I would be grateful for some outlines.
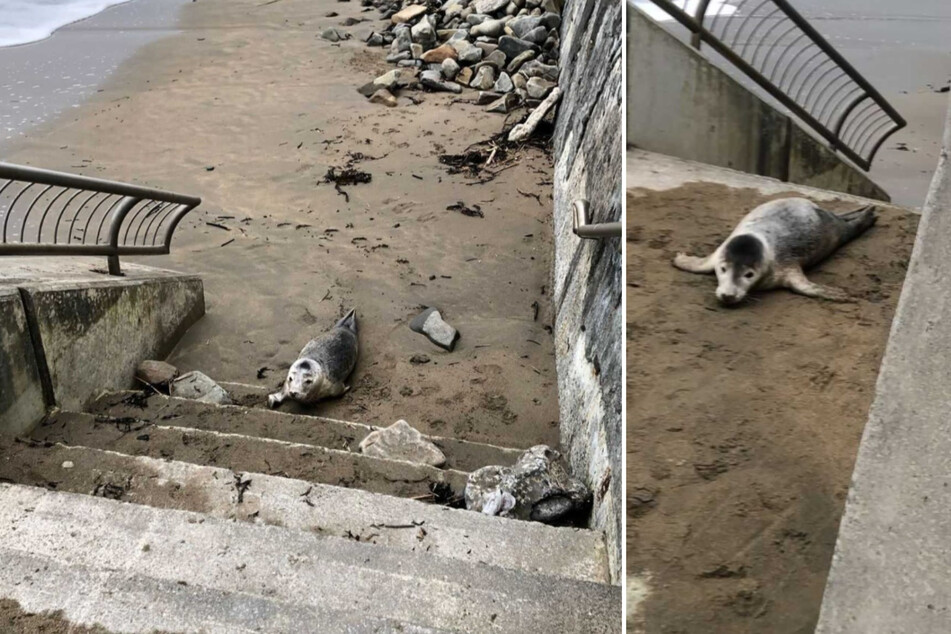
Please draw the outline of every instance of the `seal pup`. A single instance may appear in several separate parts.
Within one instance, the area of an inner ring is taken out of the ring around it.
[[[312,404],[324,398],[339,396],[351,389],[345,382],[354,369],[358,354],[357,326],[354,309],[351,309],[331,330],[310,341],[301,351],[298,358],[291,366],[281,390],[268,396],[268,406],[275,409],[287,398],[303,404]]]
[[[804,269],[817,264],[871,227],[877,219],[874,206],[870,205],[848,213],[835,214],[822,209],[810,200],[799,198],[786,198],[768,202],[756,207],[743,218],[730,235],[712,254],[705,258],[678,253],[673,262],[674,266],[685,271],[704,274],[715,273],[718,281],[716,297],[722,304],[731,305],[741,302],[751,290],[765,290],[784,287],[806,296],[848,302],[851,298],[845,290],[813,283],[805,276]]]

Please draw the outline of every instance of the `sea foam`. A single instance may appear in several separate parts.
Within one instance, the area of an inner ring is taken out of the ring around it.
[[[123,3],[129,0],[0,0],[0,46],[10,46],[30,43],[48,38],[57,29],[96,14],[111,6]]]

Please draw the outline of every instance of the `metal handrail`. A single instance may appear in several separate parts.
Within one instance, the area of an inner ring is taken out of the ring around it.
[[[107,255],[109,274],[121,275],[119,255],[153,255],[169,253],[174,232],[183,217],[202,202],[200,198],[156,189],[72,174],[0,162],[0,255]]]
[[[589,201],[583,199],[579,199],[574,202],[573,215],[573,231],[578,237],[586,239],[602,239],[622,236],[622,222],[589,223]]]
[[[650,0],[693,33],[691,43],[698,50],[704,42],[736,67],[790,111],[830,143],[831,147],[848,158],[864,170],[869,170],[877,152],[888,137],[906,126],[906,121],[870,83],[786,0],[733,0],[735,13],[722,20],[720,14],[707,16],[711,0],[700,0],[693,16],[672,0]]]

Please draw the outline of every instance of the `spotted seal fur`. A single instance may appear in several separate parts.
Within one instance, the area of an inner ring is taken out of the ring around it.
[[[310,341],[302,350],[298,358],[291,366],[281,390],[268,396],[268,407],[276,408],[287,398],[303,404],[312,404],[322,399],[339,396],[351,389],[345,382],[355,367],[358,355],[357,323],[353,308],[328,332]]]
[[[685,271],[704,274],[715,273],[718,281],[716,296],[722,304],[731,305],[744,301],[750,291],[786,288],[803,295],[837,301],[850,301],[850,296],[846,290],[813,283],[806,277],[804,270],[823,261],[843,245],[859,236],[876,222],[875,206],[870,205],[848,213],[837,214],[824,210],[811,201],[803,198],[786,198],[768,202],[756,207],[742,219],[727,239],[709,257],[701,258],[678,253],[673,262],[674,266]]]

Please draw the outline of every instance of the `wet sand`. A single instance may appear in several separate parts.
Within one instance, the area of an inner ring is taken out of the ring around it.
[[[0,47],[0,158],[13,146],[13,141],[32,128],[55,120],[57,116],[77,108],[100,88],[103,82],[126,60],[147,44],[173,34],[179,8],[188,0],[134,0],[107,9],[95,15],[57,30],[51,37],[24,45]]]
[[[515,446],[557,442],[557,395],[548,303],[551,253],[551,159],[541,150],[526,149],[492,181],[480,185],[464,175],[450,175],[438,156],[458,152],[501,131],[504,119],[445,95],[414,93],[420,104],[403,97],[393,110],[367,102],[355,89],[388,69],[382,50],[365,48],[360,37],[379,24],[375,12],[363,13],[357,3],[299,0],[266,3],[243,0],[198,0],[183,7],[177,35],[150,44],[118,68],[99,93],[55,123],[35,128],[6,155],[10,161],[151,185],[204,197],[203,205],[179,226],[170,255],[136,261],[203,275],[208,313],[185,337],[170,359],[183,370],[198,369],[217,379],[274,386],[309,338],[327,328],[351,306],[357,309],[363,349],[348,396],[316,406],[316,414],[373,424],[389,424],[403,417],[423,432]],[[444,352],[408,329],[408,323],[423,305],[437,305],[463,335],[454,353]],[[349,201],[323,180],[329,168],[349,163],[373,175],[370,183],[345,188]],[[469,217],[446,208],[458,201],[481,206],[485,218]],[[317,36],[330,25],[355,36],[336,45]],[[339,26],[348,17],[370,20],[351,27]],[[415,365],[409,359],[422,353],[431,361]]]
[[[785,289],[759,293],[736,308],[723,308],[715,302],[715,277],[683,273],[670,264],[675,253],[709,254],[729,232],[741,212],[767,200],[800,193],[770,193],[707,182],[688,182],[659,192],[640,188],[628,191],[627,414],[627,572],[646,586],[646,596],[628,623],[630,632],[685,634],[804,634],[814,631],[855,459],[919,219],[907,210],[882,206],[878,224],[808,274],[812,281],[848,289],[856,302],[839,304],[795,295]],[[856,209],[856,201],[822,201],[828,210]]]
[[[869,176],[890,193],[895,204],[918,209],[923,205],[938,160],[949,94],[936,92],[940,87],[948,85],[951,78],[951,4],[945,0],[917,0],[911,3],[892,0],[798,0],[796,6],[813,24],[892,104],[909,124],[888,139],[879,151]]]

